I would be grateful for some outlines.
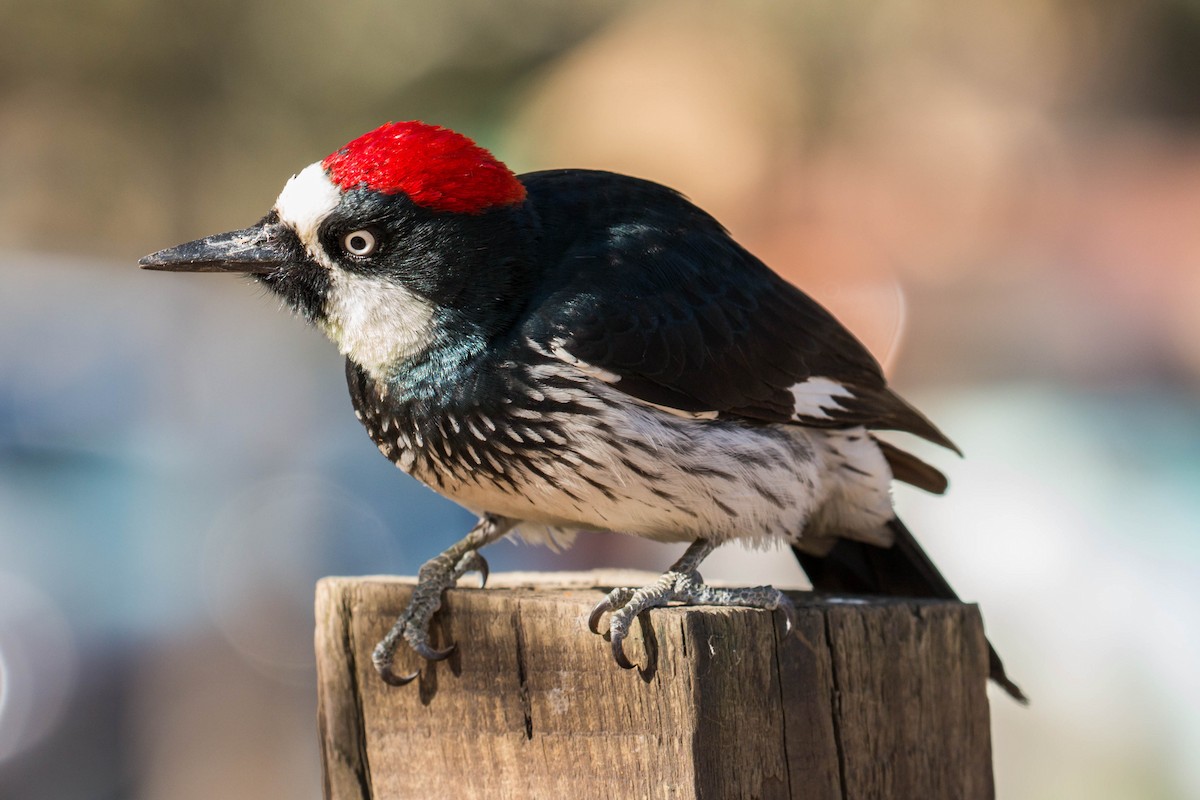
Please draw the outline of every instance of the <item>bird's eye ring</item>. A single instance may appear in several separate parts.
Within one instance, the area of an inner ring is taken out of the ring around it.
[[[362,257],[371,255],[377,249],[378,243],[374,234],[365,229],[359,229],[345,234],[342,239],[342,246],[347,253],[354,256]]]

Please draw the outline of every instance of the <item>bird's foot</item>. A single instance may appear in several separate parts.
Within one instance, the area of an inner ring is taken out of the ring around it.
[[[706,586],[696,570],[680,571],[671,569],[653,583],[641,588],[618,588],[611,590],[605,598],[595,606],[589,617],[589,628],[598,635],[600,621],[604,614],[611,612],[609,623],[610,642],[614,659],[621,668],[631,669],[635,666],[624,653],[623,644],[635,619],[642,611],[676,602],[692,605],[710,605],[758,608],[768,610],[783,610],[786,622],[785,635],[795,627],[795,611],[792,602],[783,592],[770,586],[731,589]]]
[[[418,574],[418,583],[405,610],[398,618],[389,632],[373,651],[372,660],[376,670],[384,681],[390,685],[401,686],[415,680],[419,672],[398,676],[393,669],[394,654],[402,639],[420,656],[428,661],[439,661],[448,657],[455,649],[454,643],[440,649],[431,645],[429,628],[432,617],[441,606],[443,591],[454,586],[463,575],[472,570],[481,574],[481,588],[485,585],[489,574],[487,562],[479,552],[480,548],[503,535],[512,527],[513,521],[491,515],[484,515],[472,531],[463,539],[423,565]]]

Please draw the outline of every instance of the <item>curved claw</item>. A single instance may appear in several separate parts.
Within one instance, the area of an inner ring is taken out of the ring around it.
[[[785,627],[784,636],[787,637],[797,628],[797,622],[796,609],[790,600],[785,597],[783,602],[779,605],[779,610],[783,611],[785,618]]]
[[[612,610],[611,602],[608,595],[593,607],[588,619],[588,626],[592,633],[599,635],[600,633],[599,625],[604,614]]]
[[[419,675],[419,671],[415,671],[407,675],[397,675],[392,669],[392,664],[382,665],[375,664],[376,670],[383,681],[389,685],[394,686],[403,686],[415,680]]]
[[[485,588],[490,574],[488,562],[478,551],[470,551],[459,563],[459,569],[461,573],[473,571],[480,573],[480,588]]]
[[[630,661],[625,654],[623,648],[623,637],[618,638],[614,637],[611,642],[612,650],[614,659],[619,666],[624,669],[629,670],[635,669],[636,665]]]
[[[419,655],[429,661],[434,662],[443,660],[447,658],[453,653],[456,648],[456,644],[451,644],[447,647],[443,649],[436,649],[423,642],[414,644],[410,642],[411,648]]]

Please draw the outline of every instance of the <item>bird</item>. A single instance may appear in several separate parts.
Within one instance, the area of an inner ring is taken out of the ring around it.
[[[382,454],[409,475],[479,516],[468,535],[421,566],[411,601],[371,657],[388,684],[404,685],[420,673],[398,674],[392,664],[401,641],[429,662],[444,659],[455,647],[434,648],[428,630],[445,591],[470,571],[488,577],[482,547],[507,535],[562,548],[581,530],[604,530],[688,545],[682,557],[647,587],[616,587],[594,608],[588,626],[597,634],[606,615],[612,657],[632,669],[622,645],[638,613],[671,602],[780,610],[789,628],[795,616],[788,596],[773,587],[721,588],[706,586],[697,568],[714,548],[729,541],[791,548],[817,591],[957,599],[957,595],[892,509],[891,484],[898,480],[939,495],[948,487],[944,473],[881,437],[880,432],[908,433],[959,453],[945,433],[889,387],[878,361],[830,312],[738,244],[724,226],[677,191],[647,180],[598,170],[560,169],[517,174],[465,135],[421,121],[401,121],[363,134],[289,178],[271,210],[255,225],[154,252],[138,262],[150,270],[239,273],[250,276],[332,340],[343,355],[353,410]],[[1026,701],[989,642],[990,678],[1018,701]]]

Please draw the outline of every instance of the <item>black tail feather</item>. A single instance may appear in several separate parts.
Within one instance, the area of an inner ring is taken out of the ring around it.
[[[890,549],[842,538],[825,556],[815,556],[792,548],[815,590],[834,593],[865,594],[955,600],[960,599],[908,530],[898,518],[888,524],[896,539]],[[1028,700],[1019,687],[1008,678],[998,654],[989,642],[989,677],[1020,703],[1027,704]]]
[[[892,472],[894,479],[936,494],[943,494],[948,486],[947,477],[937,469],[911,454],[898,448],[884,440],[872,437],[880,449]]]

